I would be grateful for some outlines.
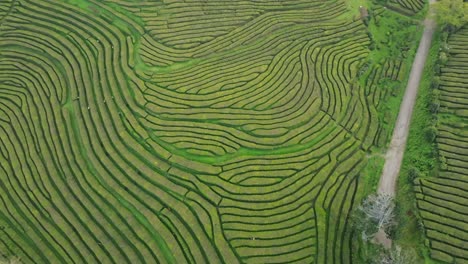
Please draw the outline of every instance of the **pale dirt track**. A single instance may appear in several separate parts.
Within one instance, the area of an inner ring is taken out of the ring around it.
[[[424,22],[424,31],[413,63],[408,82],[395,126],[390,145],[385,156],[385,163],[378,187],[378,193],[387,194],[393,196],[395,195],[396,185],[402,162],[407,140],[412,115],[422,74],[432,41],[435,25],[434,21],[428,17]],[[379,230],[376,237],[376,241],[387,247],[391,247],[391,240],[387,238],[383,231]],[[430,5],[436,1],[430,0]]]

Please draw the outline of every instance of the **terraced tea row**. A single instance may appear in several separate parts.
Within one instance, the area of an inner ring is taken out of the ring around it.
[[[120,47],[126,45],[125,36],[114,27],[105,28],[104,23],[62,4],[33,1],[19,6],[7,19],[14,30],[2,30],[2,64],[11,70],[2,72],[3,109],[17,107],[4,116],[9,117],[4,124],[2,168],[7,172],[2,180],[5,185],[4,190],[13,193],[3,203],[5,215],[2,220],[11,221],[3,231],[9,235],[1,239],[12,247],[16,242],[31,262],[91,262],[136,263],[158,259],[170,261],[175,255],[184,260],[187,253],[201,263],[209,259],[216,262],[221,245],[215,250],[199,226],[195,226],[188,231],[186,222],[197,223],[192,209],[186,207],[188,190],[171,182],[164,174],[169,165],[161,157],[151,154],[125,130],[125,124],[136,124],[123,95],[130,97],[123,71],[131,73]],[[30,157],[11,158],[14,149],[23,154],[35,150]],[[50,197],[42,195],[34,183],[43,185]],[[206,244],[198,244],[196,234],[201,231]],[[84,39],[84,31],[92,34],[94,38]],[[181,247],[179,243],[190,244],[190,251]],[[25,120],[21,122],[22,115],[15,117],[13,113],[24,113]],[[14,229],[22,227],[30,232],[23,232]],[[21,142],[30,142],[22,148],[18,146]],[[31,170],[21,171],[28,163]],[[34,181],[20,181],[23,177]],[[9,140],[7,135],[18,135]],[[18,101],[9,98],[26,98]],[[201,205],[204,199],[196,199]],[[178,209],[171,211],[163,208]]]
[[[468,84],[466,77],[468,70],[468,28],[466,27],[451,36],[449,40],[450,54],[447,65],[442,68],[440,90],[440,110],[439,114],[440,119],[438,128],[437,143],[441,166],[440,175],[436,178],[418,179],[416,189],[419,209],[423,222],[426,235],[428,239],[427,244],[431,250],[431,257],[435,259],[450,263],[463,263],[468,262],[468,248],[467,244],[468,236],[468,207],[466,203],[468,196],[468,112]]]
[[[288,31],[280,31],[274,35],[247,42],[238,48],[234,45],[229,53],[222,52],[193,67],[183,67],[179,70],[152,74],[152,80],[159,85],[147,85],[148,89],[144,91],[152,114],[147,128],[166,132],[168,136],[159,138],[186,150],[186,154],[215,156],[224,155],[230,169],[215,159],[203,159],[215,165],[223,166],[219,178],[210,177],[202,180],[212,187],[223,199],[220,205],[221,218],[227,238],[246,261],[264,263],[272,257],[281,262],[300,261],[309,262],[318,257],[313,253],[318,251],[320,261],[340,261],[350,259],[349,233],[345,233],[348,215],[356,188],[356,177],[363,160],[363,154],[359,149],[359,141],[353,140],[347,144],[349,132],[335,127],[345,120],[353,130],[360,126],[362,132],[353,136],[365,136],[367,127],[356,120],[350,121],[341,115],[347,110],[354,109],[357,116],[368,107],[359,101],[359,87],[352,93],[348,88],[357,68],[350,66],[365,55],[364,45],[369,44],[364,34],[351,37],[360,31],[364,33],[360,23],[320,25],[305,28],[301,25],[288,26]],[[318,217],[314,209],[311,215],[291,215],[291,208],[301,208],[316,199],[327,199]],[[299,150],[290,154],[299,144],[316,145],[312,150]],[[318,222],[318,226],[337,226],[338,230],[314,230]],[[326,251],[321,253],[316,241],[326,241]],[[342,61],[344,68],[329,67],[337,60]],[[279,148],[285,148],[272,155],[264,150]],[[244,35],[260,36],[249,28]],[[216,142],[216,146],[203,145],[202,141]],[[316,198],[321,188],[327,194],[323,197]],[[349,159],[348,163],[339,164],[336,155],[342,161]],[[328,89],[337,89],[330,97]],[[164,100],[166,105],[154,105]],[[330,182],[320,187],[320,181]],[[333,212],[333,216],[326,215],[327,210]],[[328,152],[342,147],[342,151]],[[244,36],[240,28],[238,36]],[[282,223],[271,219],[280,218]],[[263,21],[254,21],[258,26]],[[349,52],[341,52],[348,47]],[[287,246],[281,245],[289,240]],[[235,69],[227,72],[228,67]],[[354,154],[354,159],[348,158]]]
[[[386,140],[378,114],[380,103],[390,94],[374,85],[382,78],[397,79],[400,71],[399,61],[388,61],[380,68],[370,69],[365,85],[358,84],[358,72],[363,69],[370,42],[363,22],[344,20],[345,4],[341,1],[251,1],[217,2],[89,1],[17,0],[7,8],[0,6],[0,89],[0,186],[6,195],[0,196],[0,254],[21,256],[25,263],[216,263],[349,263],[351,259],[351,235],[349,215],[357,199],[362,170],[370,147]]]
[[[388,4],[392,7],[393,6],[404,11],[405,13],[408,12],[409,14],[414,13],[416,13],[423,9],[426,2],[425,0],[390,0]]]
[[[137,15],[144,24],[145,31],[149,36],[167,47],[179,50],[206,50],[221,38],[231,35],[236,35],[236,31],[243,28],[261,29],[263,35],[281,24],[287,23],[291,25],[292,21],[287,20],[298,20],[303,23],[311,21],[319,21],[323,18],[327,21],[326,16],[343,12],[344,2],[326,1],[295,0],[286,2],[274,1],[209,1],[169,2],[164,4],[151,2],[136,2],[117,0],[105,0],[109,3],[117,4],[127,11]],[[263,25],[266,21],[275,22],[267,26]],[[226,38],[226,40],[234,40],[237,38]],[[225,43],[216,43],[217,47]],[[304,9],[300,17],[301,9]],[[317,11],[327,11],[322,13]]]

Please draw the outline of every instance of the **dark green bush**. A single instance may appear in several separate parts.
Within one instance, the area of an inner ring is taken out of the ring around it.
[[[437,134],[437,128],[433,126],[432,126],[425,129],[425,136],[427,141],[431,143],[435,141]]]

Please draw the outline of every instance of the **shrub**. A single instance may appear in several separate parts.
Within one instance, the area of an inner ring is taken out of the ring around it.
[[[446,65],[447,61],[448,61],[448,57],[447,53],[442,51],[441,53],[440,51],[439,58],[439,62],[442,66]]]
[[[430,112],[433,114],[437,114],[439,112],[440,106],[440,102],[438,102],[438,100],[433,101],[435,102],[430,103],[429,108]]]
[[[439,157],[440,166],[441,170],[446,170],[448,169],[447,160],[445,156],[441,155]]]
[[[424,133],[426,137],[427,142],[431,143],[434,142],[437,136],[437,128],[435,126],[431,126],[425,129]]]
[[[421,173],[418,168],[414,167],[411,167],[408,171],[408,179],[410,183],[414,183],[414,180],[422,175],[421,174]]]
[[[431,84],[433,89],[438,89],[440,85],[440,77],[438,76],[434,76],[432,80],[432,84]]]
[[[436,75],[440,75],[441,71],[441,66],[438,62],[437,64],[435,64],[434,68],[434,72]]]

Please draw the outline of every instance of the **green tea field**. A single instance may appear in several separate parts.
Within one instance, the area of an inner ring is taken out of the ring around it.
[[[418,13],[425,6],[422,0],[392,0],[388,8],[365,1],[368,9],[346,0],[150,0],[0,0],[0,258],[19,257],[22,263],[356,263],[357,234],[353,226],[352,213],[363,197],[374,190],[382,164],[381,151],[388,143],[420,32],[419,22],[405,13]],[[454,56],[442,70],[441,115],[451,115],[441,125],[437,140],[448,165],[441,178],[420,180],[418,201],[434,257],[445,260],[455,258],[461,263],[468,260],[466,206],[468,194],[466,125],[457,121],[467,117],[466,62],[467,29],[452,38]],[[448,229],[451,235],[440,235]]]
[[[468,71],[468,28],[466,26],[449,37],[448,43],[449,51],[449,57],[446,65],[441,67],[439,93],[437,100],[434,105],[439,106],[437,132],[436,140],[440,170],[438,177],[421,178],[416,180],[416,190],[417,206],[422,219],[423,228],[427,239],[425,243],[430,249],[431,258],[449,263],[468,263],[468,226],[467,222],[468,216],[468,87],[467,75]]]

